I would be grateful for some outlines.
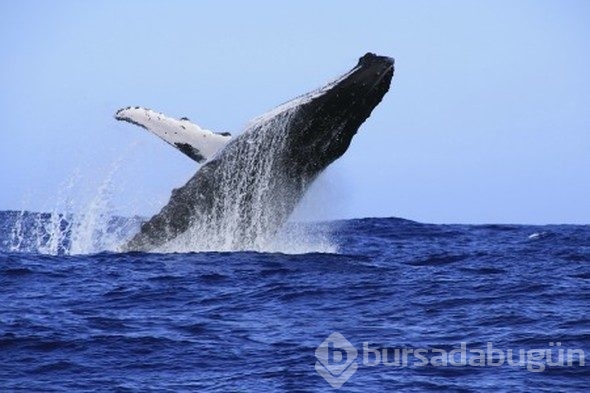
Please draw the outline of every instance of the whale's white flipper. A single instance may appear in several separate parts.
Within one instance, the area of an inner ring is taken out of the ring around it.
[[[210,158],[226,144],[231,138],[230,133],[216,133],[202,128],[191,122],[186,118],[176,119],[168,117],[152,110],[140,107],[127,107],[121,109],[116,112],[115,117],[117,120],[124,121],[137,125],[148,130],[179,150],[197,162],[202,163],[206,161]]]

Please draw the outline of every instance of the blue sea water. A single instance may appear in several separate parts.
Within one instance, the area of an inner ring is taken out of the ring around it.
[[[0,390],[26,392],[101,391],[133,392],[138,391],[186,392],[207,391],[336,391],[316,370],[316,349],[335,331],[345,337],[357,351],[359,356],[346,355],[358,368],[339,391],[435,391],[468,392],[589,391],[590,381],[590,226],[456,225],[431,225],[393,218],[373,218],[307,225],[310,232],[327,233],[338,252],[297,254],[238,252],[170,253],[164,254],[102,252],[85,255],[52,255],[14,249],[14,212],[1,212],[0,225]],[[433,361],[433,349],[449,352],[462,346],[489,351],[488,342],[497,350],[554,350],[548,360],[523,359],[518,365],[422,365],[411,355],[407,366],[377,364],[376,353],[393,352],[397,348],[425,349],[427,360]],[[577,349],[585,353],[558,366],[560,350]],[[327,368],[342,363],[333,342]]]

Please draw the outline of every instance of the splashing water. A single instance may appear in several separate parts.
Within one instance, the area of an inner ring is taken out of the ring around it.
[[[246,250],[295,254],[314,252],[327,253],[337,253],[337,247],[331,242],[329,230],[311,230],[310,225],[288,224],[277,233],[267,230],[276,225],[276,220],[282,219],[276,212],[288,215],[292,208],[289,188],[281,183],[285,180],[277,175],[276,166],[281,164],[277,159],[285,146],[285,141],[277,127],[285,127],[289,120],[290,112],[286,110],[285,115],[265,126],[262,132],[248,134],[248,144],[237,151],[216,177],[216,181],[221,182],[220,193],[212,198],[213,214],[194,221],[187,232],[154,251],[167,252],[234,251]],[[7,246],[8,251],[60,255],[89,254],[106,251],[116,252],[123,243],[139,228],[141,221],[140,217],[126,218],[113,216],[114,209],[112,200],[115,193],[113,179],[121,167],[122,159],[117,159],[111,166],[104,180],[91,194],[90,202],[76,203],[72,197],[81,177],[77,171],[61,186],[55,206],[50,213],[33,213],[23,210],[14,217]],[[252,206],[248,211],[249,219],[245,226],[243,218],[244,206]],[[253,178],[255,182],[254,188],[249,183]],[[255,176],[240,176],[249,173]],[[249,144],[258,148],[248,148]],[[275,190],[283,190],[278,195]]]
[[[25,211],[20,211],[12,227],[11,232],[10,240],[8,246],[9,252],[16,252],[23,251],[24,247],[25,235],[24,231],[23,222]]]
[[[112,192],[111,194],[113,176],[120,167],[120,159],[114,163],[114,164],[103,183],[99,187],[96,194],[82,214],[77,216],[72,216],[72,224],[70,254],[78,254],[91,253],[101,251],[113,251],[119,242],[118,233],[109,230],[109,223],[111,220],[113,208],[111,202]]]
[[[117,160],[112,165],[105,179],[99,186],[92,199],[77,209],[71,196],[81,175],[77,172],[60,188],[55,208],[49,213],[34,213],[23,210],[18,212],[12,226],[8,249],[12,252],[20,252],[59,255],[89,254],[104,251],[115,251],[118,245],[139,225],[137,219],[126,219],[113,216],[112,197],[113,178],[120,167],[121,160]]]
[[[303,184],[303,180],[288,176],[288,164],[282,160],[288,147],[285,135],[295,109],[285,111],[271,119],[251,126],[244,134],[241,142],[227,148],[223,155],[223,163],[202,169],[215,171],[213,176],[216,186],[206,198],[197,187],[191,197],[200,198],[210,204],[206,210],[208,214],[197,212],[188,230],[157,249],[158,252],[221,251],[247,251],[295,253],[316,252],[336,252],[336,247],[329,242],[327,234],[307,234],[301,226],[291,225],[276,234],[276,228],[280,228],[292,211],[307,184]]]

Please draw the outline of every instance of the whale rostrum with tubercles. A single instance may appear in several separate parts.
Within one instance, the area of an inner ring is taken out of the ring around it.
[[[394,70],[394,59],[367,53],[359,59],[358,64],[348,72],[322,87],[285,103],[253,120],[242,134],[234,138],[228,133],[217,133],[204,129],[184,118],[177,120],[143,107],[128,107],[117,111],[114,118],[143,127],[156,135],[202,165],[185,185],[173,191],[169,202],[158,213],[142,224],[140,231],[121,248],[126,251],[163,251],[169,246],[190,244],[190,250],[262,250],[286,221],[310,185],[327,166],[345,153],[358,129],[380,102],[389,89]]]

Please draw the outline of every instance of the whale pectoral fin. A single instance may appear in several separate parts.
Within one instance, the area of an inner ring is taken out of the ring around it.
[[[199,163],[205,162],[206,158],[201,154],[200,150],[197,149],[191,145],[187,143],[174,143],[175,147],[176,147],[182,152],[194,160]]]
[[[213,156],[219,150],[224,147],[231,138],[231,134],[225,132],[221,133],[217,133],[204,129],[193,123],[187,118],[176,119],[168,117],[152,110],[140,107],[127,107],[121,109],[116,112],[115,117],[118,120],[127,122],[144,128],[162,139],[169,144],[175,147],[192,159],[199,163],[203,163]]]

